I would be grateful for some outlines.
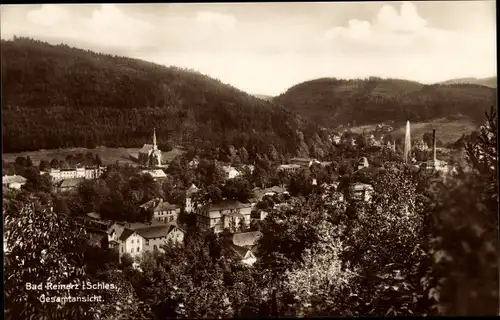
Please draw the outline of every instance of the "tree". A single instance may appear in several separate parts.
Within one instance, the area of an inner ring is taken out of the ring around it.
[[[60,163],[59,165],[59,160],[57,159],[52,159],[50,162],[50,167],[55,169],[59,169]]]
[[[247,164],[249,159],[248,151],[243,147],[241,147],[238,151],[238,155],[240,158],[242,162],[242,163]]]
[[[4,210],[7,250],[5,254],[5,311],[7,319],[16,319],[34,317],[38,318],[49,315],[54,319],[65,319],[72,318],[91,319],[88,309],[84,310],[76,304],[69,303],[62,306],[56,303],[40,303],[39,296],[54,296],[54,292],[45,287],[47,283],[68,284],[87,280],[84,267],[83,254],[79,248],[82,244],[78,236],[79,231],[68,218],[62,219],[46,205],[42,205],[39,199],[31,197],[25,202],[18,203],[3,201]],[[29,290],[26,284],[42,284],[42,290]],[[73,290],[70,294],[76,296],[85,294],[85,290]],[[59,295],[64,295],[62,291]]]
[[[67,161],[63,160],[59,162],[59,165],[60,169],[65,170],[70,169],[70,166]]]
[[[99,166],[99,167],[102,166],[102,161],[99,155],[97,154],[96,153],[94,160],[94,165]]]
[[[269,148],[268,153],[269,159],[273,162],[277,162],[279,159],[279,154],[274,145],[270,145]]]
[[[50,168],[50,164],[45,160],[41,160],[39,164],[39,170],[40,172],[48,170]]]
[[[339,240],[337,226],[333,225],[324,219],[318,227],[319,231],[318,233],[320,238],[317,243],[313,248],[304,250],[302,261],[299,265],[286,273],[285,288],[294,295],[296,300],[294,308],[297,315],[302,316],[338,316],[342,314],[350,314],[349,306],[345,306],[345,296],[349,291],[350,282],[354,279],[356,275],[355,271],[343,267],[341,256],[343,250],[341,241]]]
[[[433,136],[432,132],[425,132],[423,135],[422,139],[423,141],[427,146],[427,147],[432,148],[433,144]]]
[[[241,177],[237,177],[237,178],[229,180],[222,189],[223,196],[229,199],[233,199],[242,202],[247,202],[252,195],[251,185],[248,181]]]
[[[436,185],[439,194],[431,211],[432,217],[430,231],[430,247],[431,269],[424,279],[427,291],[434,303],[435,313],[442,315],[496,315],[498,311],[498,205],[497,176],[497,116],[493,109],[486,116],[486,123],[480,127],[477,140],[467,145],[467,158],[473,168],[473,172],[462,172],[457,176],[448,178],[445,183]]]
[[[344,232],[344,245],[349,249],[342,252],[343,261],[357,270],[357,274],[351,286],[352,294],[356,294],[354,313],[360,315],[400,315],[423,314],[427,312],[425,306],[424,290],[420,282],[425,270],[425,239],[424,208],[420,201],[421,197],[417,193],[417,182],[411,171],[405,167],[395,170],[389,170],[378,175],[374,182],[375,193],[371,202],[365,203],[352,203],[346,212],[349,219],[344,221],[346,228]]]

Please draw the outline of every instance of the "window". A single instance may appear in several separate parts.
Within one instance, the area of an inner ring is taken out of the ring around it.
[[[133,238],[131,241],[132,245],[134,242]]]
[[[146,239],[145,241],[145,245],[148,246],[149,246],[149,239]]]
[[[138,248],[137,246],[137,252],[141,251],[140,250],[139,246]]]
[[[154,245],[154,250],[157,250],[157,245]]]
[[[122,247],[121,250],[122,254],[124,251],[124,247]]]
[[[131,248],[130,251],[130,253],[133,253],[133,248]]]

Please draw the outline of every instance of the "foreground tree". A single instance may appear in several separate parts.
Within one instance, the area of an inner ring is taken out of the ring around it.
[[[498,315],[498,256],[499,252],[498,237],[497,146],[497,116],[493,109],[486,116],[486,123],[480,128],[477,140],[467,145],[468,160],[473,168],[472,172],[462,173],[454,179],[448,179],[445,184],[440,185],[439,197],[433,211],[431,229],[431,241],[432,267],[423,281],[434,304],[433,312],[442,315],[459,315],[463,316]]]

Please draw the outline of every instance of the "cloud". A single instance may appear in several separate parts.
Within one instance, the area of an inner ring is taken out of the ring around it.
[[[398,31],[407,32],[415,32],[421,30],[427,26],[427,21],[420,16],[415,5],[409,2],[406,2],[401,5],[401,9],[399,14],[391,5],[384,5],[379,12],[376,19],[375,26],[384,28],[389,31],[398,32]]]
[[[55,26],[63,22],[68,21],[69,17],[68,12],[64,8],[64,6],[51,4],[43,4],[39,9],[33,10],[28,12],[26,16],[27,20],[32,23],[36,25],[47,26]]]
[[[126,46],[133,50],[137,49],[148,44],[149,34],[154,28],[150,23],[127,15],[115,5],[109,4],[104,4],[93,11],[90,18],[84,19],[82,27],[78,29],[82,32],[81,36],[99,43],[111,46]]]
[[[197,13],[196,18],[197,22],[203,25],[208,25],[216,28],[220,30],[228,30],[234,28],[235,24],[236,24],[236,20],[233,16],[209,11],[202,11]]]
[[[409,50],[409,46],[415,45],[418,41],[422,41],[424,37],[432,36],[433,30],[427,27],[428,21],[420,16],[415,5],[409,2],[406,2],[401,5],[399,13],[392,5],[383,5],[372,22],[353,19],[348,21],[348,25],[344,27],[335,26],[324,33],[324,38],[330,41],[339,41],[344,44],[354,44],[353,49],[359,49],[359,44],[374,49],[379,49],[384,48],[388,50],[393,50],[395,46],[400,48],[405,47]]]

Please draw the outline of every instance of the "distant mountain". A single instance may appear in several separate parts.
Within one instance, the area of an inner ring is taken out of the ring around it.
[[[279,96],[273,99],[275,103],[283,106],[325,127],[333,127],[346,124],[359,125],[379,123],[389,121],[402,122],[408,120],[413,122],[426,121],[461,114],[475,121],[482,121],[485,111],[492,105],[496,105],[496,89],[473,84],[426,85],[416,82],[394,79],[382,79],[373,77],[366,80],[341,80],[333,78],[323,78],[305,82],[295,85]]]
[[[492,88],[496,88],[497,86],[497,78],[495,75],[494,77],[484,78],[465,78],[453,79],[442,82],[439,84],[473,84],[487,86]]]
[[[245,147],[250,155],[267,152],[272,144],[279,153],[296,154],[302,141],[314,138],[319,131],[318,126],[288,110],[248,94],[200,73],[174,67],[168,67],[130,58],[107,55],[60,45],[56,46],[26,38],[17,38],[11,41],[1,41],[2,112],[3,120],[3,152],[14,152],[71,147],[94,147],[98,146],[135,148],[150,142],[154,127],[159,145],[168,144],[226,149],[230,144],[236,148]]]
[[[272,101],[273,97],[268,95],[254,94],[252,95],[260,99],[267,101]]]

